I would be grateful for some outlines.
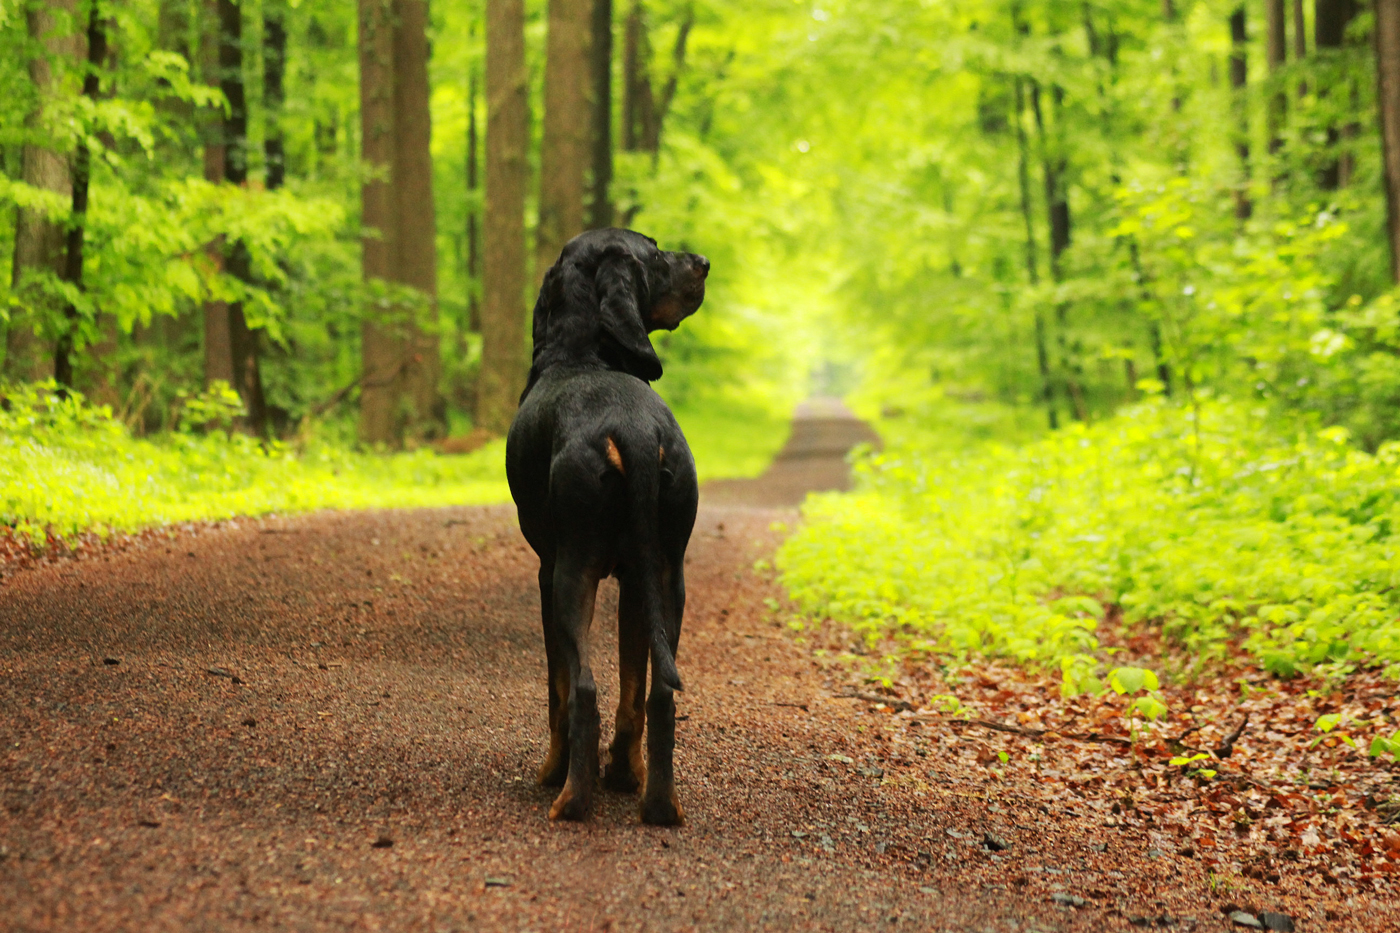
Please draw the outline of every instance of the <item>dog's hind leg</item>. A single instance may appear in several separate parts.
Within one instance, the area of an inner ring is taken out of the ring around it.
[[[586,563],[560,555],[555,565],[553,579],[553,616],[556,645],[568,679],[568,688],[566,709],[568,758],[567,777],[563,788],[549,810],[550,819],[584,820],[590,812],[599,764],[598,749],[600,726],[596,687],[589,662],[589,637],[598,583],[598,573]]]
[[[550,733],[549,751],[538,772],[538,783],[543,786],[562,787],[566,779],[569,757],[568,699],[569,687],[568,669],[564,662],[554,621],[553,592],[554,561],[542,561],[539,576],[542,621],[548,671],[548,718]]]
[[[642,742],[646,716],[645,695],[649,642],[647,616],[638,587],[624,573],[620,579],[618,631],[619,651],[619,697],[613,741],[610,748],[610,760],[604,776],[604,785],[613,790],[626,793],[634,792],[645,778]]]
[[[659,825],[684,825],[684,813],[675,790],[673,760],[675,740],[675,708],[673,690],[654,677],[647,703],[647,770],[641,805],[641,818],[644,823]],[[663,608],[668,640],[673,657],[677,654],[685,599],[683,571],[683,548],[679,556],[667,562],[662,588]]]

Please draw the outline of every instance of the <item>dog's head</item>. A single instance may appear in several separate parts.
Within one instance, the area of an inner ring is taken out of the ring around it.
[[[530,384],[548,364],[568,360],[600,359],[608,366],[649,381],[659,378],[663,370],[646,334],[657,329],[673,330],[702,304],[710,262],[698,254],[660,250],[653,239],[630,230],[604,229],[585,232],[570,241],[546,276],[533,315],[534,360]]]

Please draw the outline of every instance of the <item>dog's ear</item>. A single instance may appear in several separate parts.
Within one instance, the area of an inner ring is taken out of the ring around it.
[[[551,311],[558,302],[561,274],[557,263],[546,275],[533,310],[532,319],[532,361],[526,384],[519,398],[520,404],[527,397],[540,375],[540,358],[549,343],[548,337]]]
[[[642,306],[649,298],[645,272],[640,262],[620,247],[611,247],[601,256],[595,276],[594,286],[599,305],[600,321],[606,338],[610,338],[622,358],[615,361],[625,371],[647,381],[654,381],[662,376],[662,366],[652,346],[642,319]]]

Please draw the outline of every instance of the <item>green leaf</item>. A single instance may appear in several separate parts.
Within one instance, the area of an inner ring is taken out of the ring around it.
[[[1136,693],[1144,689],[1155,690],[1159,688],[1159,682],[1155,673],[1148,669],[1133,667],[1121,667],[1113,670],[1109,676],[1109,683],[1113,690],[1120,695]]]

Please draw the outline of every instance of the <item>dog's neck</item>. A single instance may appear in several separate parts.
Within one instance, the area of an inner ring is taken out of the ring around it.
[[[659,373],[641,372],[632,359],[593,317],[581,314],[553,315],[546,325],[545,340],[536,342],[526,387],[521,396],[522,403],[537,382],[550,370],[578,371],[614,371],[628,374],[648,382],[658,377]]]

